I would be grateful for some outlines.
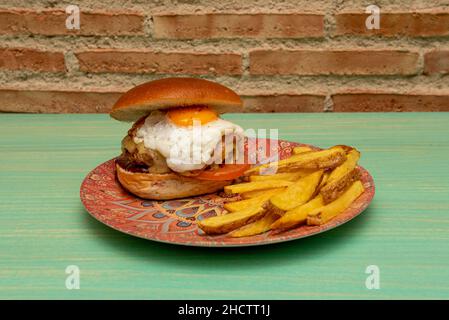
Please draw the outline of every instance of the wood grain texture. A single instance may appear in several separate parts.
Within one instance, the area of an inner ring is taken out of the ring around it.
[[[361,164],[371,172],[376,182],[376,195],[370,207],[358,218],[334,230],[309,238],[277,245],[238,249],[214,249],[171,246],[131,237],[107,228],[90,217],[84,210],[79,199],[79,187],[85,175],[98,164],[118,154],[121,140],[129,124],[116,122],[105,115],[34,115],[0,114],[0,298],[66,298],[70,299],[117,298],[153,299],[258,298],[278,299],[349,298],[361,299],[384,298],[449,298],[449,113],[392,113],[326,114],[232,114],[225,117],[247,128],[279,128],[279,138],[326,147],[337,144],[356,145],[362,153]],[[79,266],[81,273],[81,290],[65,289],[65,267],[72,264]],[[365,286],[365,267],[378,264],[381,274],[381,290],[367,290]]]

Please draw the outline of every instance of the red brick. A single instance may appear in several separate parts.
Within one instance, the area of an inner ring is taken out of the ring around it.
[[[246,96],[242,96],[243,100],[244,100],[245,112],[322,112],[324,107],[324,102],[325,96],[306,94],[282,94],[278,95],[268,95]]]
[[[125,35],[144,34],[143,30],[144,16],[137,13],[124,11],[102,12],[84,12],[81,7],[80,12],[80,30],[67,30],[65,20],[69,15],[63,10],[55,9],[51,9],[39,11],[28,9],[0,9],[0,34],[26,34],[49,35],[66,35],[70,34],[85,35]]]
[[[432,52],[426,53],[424,57],[425,64],[424,71],[425,74],[430,74],[441,73],[445,74],[449,73],[449,51],[434,51]]]
[[[404,94],[382,93],[342,93],[333,95],[332,98],[334,104],[333,109],[336,112],[416,112],[425,111],[430,112],[449,111],[449,92],[446,94]]]
[[[15,70],[25,70],[49,72],[62,72],[66,71],[63,53],[59,52],[41,51],[32,49],[20,48],[0,48],[0,69]]]
[[[241,37],[260,38],[290,38],[313,37],[319,37],[323,36],[324,30],[324,16],[319,14],[195,14],[191,15],[158,15],[153,17],[154,23],[155,37],[160,38],[196,39],[203,38],[237,38]]]
[[[369,15],[364,13],[342,13],[336,15],[336,29],[335,34],[339,35],[352,34],[371,36],[371,35],[394,36],[400,35],[421,37],[434,36],[444,36],[449,35],[449,11],[444,11],[396,13],[383,13],[381,10],[380,17],[380,29],[376,29],[368,30],[365,25],[365,21]]]
[[[332,51],[318,50],[314,51],[304,50],[258,50],[250,52],[250,73],[256,75],[272,75],[278,74],[285,75],[289,74],[310,75],[327,75],[331,74],[340,75],[409,75],[417,73],[417,66],[419,54],[407,51],[385,50],[346,50]]]
[[[122,50],[99,49],[90,51],[76,53],[82,71],[95,73],[104,72],[145,73],[189,74],[229,74],[234,75],[241,74],[242,70],[242,60],[240,54],[224,53],[218,54],[206,53],[166,52],[156,52],[144,50],[134,50],[132,51]]]
[[[117,92],[88,92],[66,91],[17,90],[4,89],[0,89],[0,99],[2,102],[0,105],[0,112],[13,112],[36,113],[108,113],[112,106],[119,97],[121,93]]]

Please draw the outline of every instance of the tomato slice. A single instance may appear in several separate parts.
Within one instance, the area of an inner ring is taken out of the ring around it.
[[[232,180],[244,175],[242,174],[252,166],[249,164],[225,164],[220,166],[216,169],[210,170],[206,170],[202,171],[199,175],[195,176],[196,179],[203,180]]]

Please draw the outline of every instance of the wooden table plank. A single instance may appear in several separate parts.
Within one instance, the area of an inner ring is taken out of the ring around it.
[[[247,128],[279,128],[280,138],[326,147],[336,144],[350,144],[358,147],[362,153],[361,164],[371,172],[376,182],[377,192],[373,202],[366,212],[348,224],[314,237],[277,245],[238,249],[213,249],[172,246],[134,238],[109,229],[91,218],[84,210],[79,200],[79,186],[85,175],[98,164],[118,154],[121,139],[130,125],[112,120],[106,115],[34,115],[0,114],[0,298],[148,298],[152,299],[255,298],[289,299],[310,298],[449,298],[449,113],[374,113],[340,114],[326,113],[322,114],[232,114],[225,117]],[[65,267],[72,264],[79,266],[81,273],[81,290],[67,290],[65,286]],[[365,267],[373,264],[380,267],[380,290],[368,290],[365,286]]]

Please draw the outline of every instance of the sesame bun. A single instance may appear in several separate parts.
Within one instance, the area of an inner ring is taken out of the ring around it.
[[[221,190],[225,186],[231,184],[232,180],[220,181],[216,181],[200,180],[183,176],[173,173],[162,174],[140,173],[131,172],[124,169],[118,165],[116,165],[117,176],[119,181],[123,187],[132,193],[144,199],[161,200],[165,200],[195,196],[203,194],[212,193]]]
[[[215,82],[194,78],[166,78],[145,83],[133,88],[122,95],[115,104],[110,113],[111,117],[121,121],[135,121],[141,117],[150,113],[151,111],[167,109],[173,107],[204,105],[211,107],[219,113],[232,112],[241,112],[242,108],[242,102],[239,96],[235,92],[228,88]]]

